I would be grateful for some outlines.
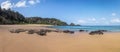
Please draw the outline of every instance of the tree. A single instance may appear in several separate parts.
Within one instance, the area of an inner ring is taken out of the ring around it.
[[[0,24],[14,24],[23,23],[25,19],[25,17],[21,14],[19,12],[15,12],[10,9],[7,10],[3,9],[0,8],[0,19],[1,17],[0,21],[1,19]]]
[[[35,23],[33,24],[43,24],[56,25],[69,25],[67,23],[62,21],[58,19],[52,18],[47,18],[35,17],[26,17],[26,22],[31,24]]]

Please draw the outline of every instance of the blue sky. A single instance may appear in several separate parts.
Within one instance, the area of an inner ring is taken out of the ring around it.
[[[120,25],[120,0],[0,0],[0,5],[1,3],[2,8],[6,8],[6,9],[10,8],[21,13],[25,16],[29,17],[30,16],[36,16],[45,17],[56,18],[64,21],[68,23],[71,23],[72,22],[76,24],[89,25]]]

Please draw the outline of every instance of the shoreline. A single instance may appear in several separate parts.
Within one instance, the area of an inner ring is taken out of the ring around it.
[[[108,32],[120,32],[119,26],[52,26],[48,28],[53,28],[61,30],[65,30],[76,31],[85,31],[89,32],[94,31],[99,31],[97,30]]]
[[[0,25],[0,28],[4,28],[4,27],[12,29],[10,28],[12,27],[18,27],[18,29],[23,27],[43,27],[44,30],[44,28],[47,29],[51,29],[54,30],[52,29],[56,30],[60,30],[64,31],[65,30],[61,29],[50,27],[55,25],[51,25],[41,24],[21,24],[23,25],[20,24],[18,25]],[[107,30],[106,29],[107,33],[113,33],[111,32],[116,33],[120,32],[120,31],[111,31]],[[74,30],[76,31],[73,30],[71,30],[69,31],[79,32],[79,30]],[[82,32],[90,32],[92,31],[85,30]],[[12,28],[14,29],[16,28]],[[31,28],[33,29],[35,28]],[[96,29],[95,31],[97,31]]]

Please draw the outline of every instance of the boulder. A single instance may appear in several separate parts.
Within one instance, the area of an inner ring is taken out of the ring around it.
[[[11,29],[10,32],[12,33],[16,33],[25,32],[27,30],[23,29]]]
[[[37,34],[42,36],[46,36],[47,31],[43,29],[39,30],[41,31],[36,32]]]
[[[66,30],[62,31],[65,33],[75,34],[74,33],[74,31]]]
[[[92,31],[88,34],[93,35],[97,35],[98,34],[99,35],[103,35],[104,33],[100,31]]]
[[[84,32],[86,30],[79,30],[79,32]]]
[[[35,30],[31,30],[33,29],[29,30],[28,29],[28,34],[34,34],[35,32]]]

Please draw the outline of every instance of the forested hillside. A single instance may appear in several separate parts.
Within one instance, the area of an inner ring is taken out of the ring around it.
[[[14,11],[10,9],[7,10],[3,9],[0,8],[0,24],[43,24],[56,25],[69,25],[67,23],[62,21],[58,19],[53,18],[49,18],[35,17],[26,17],[21,14],[18,12]]]

